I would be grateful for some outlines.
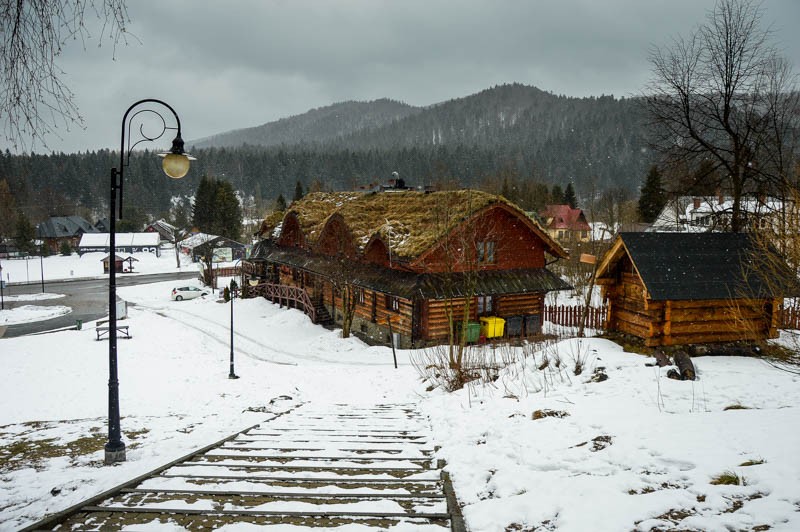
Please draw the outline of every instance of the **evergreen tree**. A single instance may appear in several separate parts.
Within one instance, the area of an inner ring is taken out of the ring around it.
[[[18,214],[16,221],[16,228],[14,238],[14,242],[18,250],[22,252],[33,253],[35,250],[35,246],[33,241],[35,237],[35,230],[27,217],[20,211]]]
[[[14,232],[14,221],[11,215],[16,209],[16,204],[15,199],[11,192],[9,184],[5,178],[0,181],[0,213],[4,213],[0,217],[0,240],[6,237],[10,237]]]
[[[201,180],[195,193],[192,214],[192,226],[201,232],[212,233],[212,227],[214,224],[214,209],[217,193],[217,180],[204,175]]]
[[[279,195],[276,200],[275,205],[275,210],[280,211],[282,212],[286,210],[287,206],[285,198],[284,199],[283,194],[279,194]]]
[[[573,209],[577,208],[577,200],[576,196],[572,182],[569,182],[564,192],[563,199],[563,203],[569,205]]]
[[[646,223],[653,223],[666,204],[666,195],[661,182],[661,175],[656,166],[652,166],[649,171],[642,186],[638,206],[639,218]]]
[[[216,181],[216,190],[215,201],[212,209],[213,221],[210,232],[219,236],[223,236],[232,240],[238,241],[241,237],[242,225],[242,216],[241,207],[232,185],[227,181]]]
[[[302,183],[298,180],[296,183],[293,199],[293,201],[297,201],[300,200],[304,196],[304,192]],[[284,209],[286,208],[282,209],[280,210],[286,210]]]
[[[60,248],[60,254],[64,256],[70,256],[72,253],[72,249],[70,244],[67,240],[63,240],[61,243]]]
[[[558,185],[556,184],[552,186],[550,194],[550,204],[563,204],[564,194],[563,189]]]

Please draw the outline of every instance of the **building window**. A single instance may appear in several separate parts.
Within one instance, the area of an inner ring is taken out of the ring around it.
[[[495,263],[495,242],[489,241],[483,241],[477,243],[478,261],[480,263]]]
[[[477,314],[482,315],[489,314],[493,312],[493,296],[477,296]]]
[[[387,294],[385,297],[385,308],[394,312],[399,312],[399,298]]]

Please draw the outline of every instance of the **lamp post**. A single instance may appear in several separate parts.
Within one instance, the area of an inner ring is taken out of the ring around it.
[[[40,263],[41,283],[42,293],[46,292],[45,291],[45,286],[43,270],[43,258],[41,254],[40,255]]]
[[[230,366],[228,378],[231,379],[237,379],[240,377],[235,374],[234,367],[234,307],[235,291],[237,287],[235,278],[231,280],[229,289],[230,303]],[[238,259],[234,265],[234,273],[236,268],[236,264],[241,264],[241,259]]]
[[[4,310],[4,281],[2,277],[2,271],[3,269],[1,263],[0,265],[0,310]]]
[[[127,109],[122,118],[119,168],[112,168],[110,175],[109,257],[111,266],[109,270],[109,347],[108,440],[104,447],[105,451],[105,464],[107,465],[126,460],[125,445],[121,438],[119,406],[119,389],[117,361],[117,320],[116,297],[116,262],[114,262],[116,221],[119,212],[121,218],[123,202],[123,176],[124,168],[129,165],[131,152],[141,142],[158,140],[169,130],[176,130],[176,135],[172,142],[172,148],[168,153],[160,154],[163,158],[162,167],[167,176],[176,179],[182,178],[188,172],[191,158],[184,151],[184,143],[181,136],[180,120],[174,109],[165,102],[155,99],[144,99],[136,102]],[[140,138],[131,145],[131,130],[135,118],[144,113],[150,113],[147,117],[160,119],[161,130],[154,135],[145,133],[143,123],[139,123],[138,131]],[[163,106],[171,112],[177,124],[175,127],[168,126],[165,117],[151,107],[154,105]]]

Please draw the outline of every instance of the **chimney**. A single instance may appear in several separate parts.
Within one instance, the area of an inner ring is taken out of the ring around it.
[[[701,202],[701,198],[697,197],[693,198],[694,209],[696,210],[700,208]]]

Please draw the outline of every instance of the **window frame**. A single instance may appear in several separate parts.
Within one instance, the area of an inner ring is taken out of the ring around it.
[[[495,304],[495,296],[491,295],[486,295],[482,296],[476,296],[476,311],[478,316],[484,316],[492,314],[494,312]]]
[[[399,313],[400,307],[399,297],[388,294],[384,294],[385,309],[394,312]]]
[[[483,264],[496,264],[496,242],[488,240],[486,241],[479,241],[476,245],[478,263]]]

